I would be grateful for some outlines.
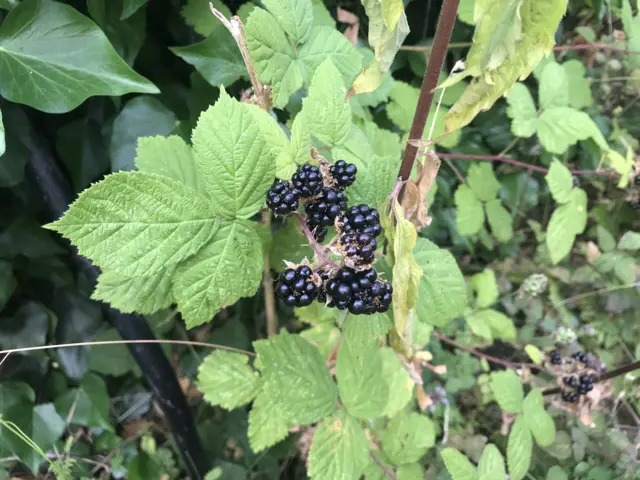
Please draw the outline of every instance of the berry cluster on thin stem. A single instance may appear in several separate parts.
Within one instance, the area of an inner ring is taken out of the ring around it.
[[[597,378],[595,382],[600,382],[609,379],[623,375],[632,371],[640,369],[640,361],[636,361],[605,373]],[[560,387],[555,387],[550,389],[543,391],[543,395],[551,395],[559,393],[561,391]]]
[[[313,249],[317,259],[320,263],[319,267],[330,265],[337,266],[336,262],[331,259],[328,254],[328,249],[317,242],[313,234],[309,229],[307,225],[305,217],[300,212],[295,212],[295,216],[299,224],[302,231],[308,240],[310,245]]]

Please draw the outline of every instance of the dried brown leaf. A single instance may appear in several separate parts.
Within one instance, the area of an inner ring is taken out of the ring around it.
[[[423,228],[430,225],[432,219],[428,214],[428,206],[426,198],[435,180],[441,163],[439,158],[433,152],[427,152],[425,156],[424,162],[417,165],[417,176],[416,180],[411,179],[406,183],[404,196],[402,202],[402,206],[405,211],[405,217],[419,229]]]

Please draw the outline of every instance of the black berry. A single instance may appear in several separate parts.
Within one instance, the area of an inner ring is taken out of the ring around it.
[[[377,312],[384,312],[388,310],[392,301],[392,294],[393,290],[390,284],[377,278],[377,274],[373,268],[357,272],[350,268],[344,267],[337,272],[325,285],[326,294],[330,299],[326,306],[335,307],[341,310],[348,309],[353,315],[368,314],[373,314]]]
[[[567,376],[562,379],[564,384],[570,387],[574,388],[578,386],[578,382],[575,377],[571,376]]]
[[[365,204],[361,204],[350,208],[340,219],[342,231],[346,233],[354,232],[371,234],[374,238],[381,234],[382,229],[380,223],[380,216],[377,210]]]
[[[588,362],[588,357],[586,353],[581,351],[580,351],[572,354],[572,358],[581,362],[585,364]]]
[[[331,188],[323,188],[320,195],[317,200],[305,206],[305,211],[307,215],[307,222],[310,228],[312,226],[316,227],[321,226],[329,226],[333,225],[335,218],[343,212],[346,207],[346,199],[343,193]]]
[[[562,393],[562,399],[567,402],[572,403],[573,403],[577,402],[579,398],[579,394],[575,392],[566,392]]]
[[[292,213],[298,209],[299,204],[300,192],[285,181],[280,181],[276,179],[267,194],[267,207],[274,213],[280,215],[286,215]]]
[[[307,266],[300,266],[296,269],[287,269],[280,275],[276,291],[277,294],[287,305],[292,306],[302,307],[310,305],[314,299],[318,296],[318,288],[312,279],[313,271]]]
[[[562,358],[560,353],[559,350],[554,350],[549,353],[550,360],[553,365],[558,365],[562,363]]]
[[[340,241],[347,257],[353,259],[355,265],[360,266],[372,264],[375,259],[375,252],[377,248],[377,242],[374,236],[366,233],[351,232],[341,236]]]
[[[347,164],[344,160],[340,160],[331,166],[329,170],[334,183],[334,187],[339,190],[343,190],[347,187],[354,183],[356,178],[357,168],[354,164]]]
[[[291,184],[292,182],[293,187],[299,191],[302,198],[307,198],[319,194],[323,187],[323,181],[322,174],[319,168],[316,166],[306,163],[298,168],[292,177]]]
[[[640,174],[636,176],[634,180],[634,183],[636,186],[640,186]]]
[[[308,221],[307,222],[307,226],[309,229],[313,234],[315,239],[319,242],[323,242],[328,232],[328,228],[326,226],[318,225],[315,224]]]

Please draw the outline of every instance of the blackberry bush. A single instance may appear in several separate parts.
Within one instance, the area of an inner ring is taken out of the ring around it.
[[[287,215],[296,211],[299,205],[300,191],[292,186],[289,182],[276,179],[267,194],[267,206],[274,214],[281,215]]]

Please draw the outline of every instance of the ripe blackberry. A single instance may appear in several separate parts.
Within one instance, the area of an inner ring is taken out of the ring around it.
[[[329,226],[333,225],[335,218],[342,213],[346,206],[346,199],[343,193],[331,188],[323,188],[319,197],[316,201],[305,206],[305,211],[307,215],[307,221],[309,226]]]
[[[323,187],[323,178],[320,169],[316,166],[306,163],[298,168],[292,177],[291,182],[294,188],[299,190],[301,198],[307,198],[319,194]]]
[[[377,210],[365,204],[350,207],[345,215],[344,215],[339,219],[342,224],[342,231],[345,233],[355,232],[360,233],[366,233],[372,235],[374,238],[381,234],[382,229],[380,223],[380,216]]]
[[[311,222],[307,221],[307,226],[313,234],[315,239],[319,242],[323,242],[329,229],[325,226],[315,224]]]
[[[329,170],[334,183],[334,189],[342,190],[354,183],[356,178],[357,168],[354,164],[348,164],[343,160],[339,160],[331,166]]]
[[[578,386],[578,382],[574,376],[573,376],[562,377],[564,378],[562,380],[564,384],[572,388],[576,388]]]
[[[311,269],[307,266],[300,266],[296,269],[287,269],[280,275],[278,284],[276,290],[277,295],[289,306],[303,307],[311,304],[318,294],[318,288],[311,278],[313,273]]]
[[[636,186],[640,186],[640,174],[636,176],[634,180],[634,183]]]
[[[316,275],[319,276],[322,282],[318,289],[317,300],[322,303],[327,303],[326,284],[330,277],[328,272],[323,269],[316,271]]]
[[[594,377],[592,375],[584,374],[579,377],[578,393],[585,394],[592,390],[593,390]]]
[[[572,354],[572,358],[585,364],[588,362],[588,355],[584,352],[580,351]]]
[[[377,248],[377,242],[373,234],[352,232],[341,236],[340,241],[341,244],[344,249],[346,256],[352,259],[355,265],[359,266],[372,264],[375,259],[375,251]]]
[[[570,403],[574,403],[578,401],[579,397],[579,394],[575,392],[563,392],[561,398],[565,401]]]
[[[558,365],[562,363],[562,358],[560,353],[558,349],[551,351],[549,354],[550,360],[553,365]]]
[[[280,181],[276,179],[267,194],[267,207],[274,213],[280,215],[287,215],[297,210],[299,205],[300,192],[294,188],[286,181]]]
[[[326,292],[330,299],[327,306],[343,310],[348,309],[353,315],[366,314],[373,314],[377,312],[384,312],[388,310],[392,301],[392,288],[390,284],[377,279],[377,274],[373,268],[357,272],[350,268],[344,267],[338,271],[334,277],[326,283]]]

